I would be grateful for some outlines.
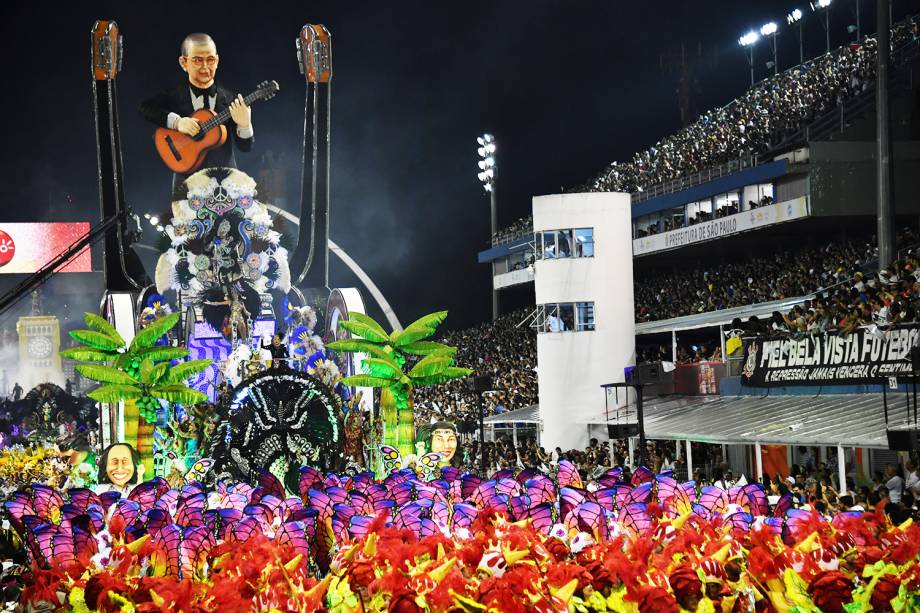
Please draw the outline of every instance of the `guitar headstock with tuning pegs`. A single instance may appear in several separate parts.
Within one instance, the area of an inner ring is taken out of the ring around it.
[[[116,22],[107,20],[97,20],[94,24],[92,31],[92,67],[95,81],[114,80],[116,75],[121,69],[123,49],[122,37]]]
[[[266,80],[259,83],[255,91],[247,97],[253,100],[266,100],[270,99],[276,95],[280,88],[276,80]]]
[[[307,82],[314,83],[328,83],[331,79],[332,74],[331,59],[331,35],[327,28],[321,24],[307,24],[302,29],[296,41],[296,47],[300,72],[305,75]]]

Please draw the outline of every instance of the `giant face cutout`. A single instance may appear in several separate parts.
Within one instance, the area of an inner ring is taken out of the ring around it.
[[[131,448],[128,445],[120,444],[112,447],[109,451],[105,469],[110,482],[119,488],[123,487],[134,478],[136,469],[133,464]]]
[[[456,452],[457,446],[457,439],[456,430],[449,428],[437,428],[432,431],[431,438],[431,451],[443,454],[445,462],[450,462]]]

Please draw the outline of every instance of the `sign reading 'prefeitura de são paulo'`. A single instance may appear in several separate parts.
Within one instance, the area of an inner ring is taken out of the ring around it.
[[[704,222],[678,229],[633,240],[633,255],[637,256],[655,252],[678,248],[682,246],[725,237],[758,228],[809,216],[807,198],[801,197],[775,204]]]
[[[878,383],[889,377],[911,371],[910,352],[920,336],[920,326],[907,326],[884,331],[877,328],[859,329],[848,335],[826,334],[794,339],[775,339],[755,338],[746,342],[746,359],[741,378],[743,385],[758,387]]]

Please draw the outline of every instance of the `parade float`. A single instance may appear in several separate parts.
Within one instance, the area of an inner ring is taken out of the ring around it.
[[[440,421],[415,431],[412,390],[472,374],[454,364],[455,349],[432,340],[447,312],[436,312],[390,332],[366,314],[355,292],[328,288],[329,32],[321,26],[305,26],[297,40],[301,68],[307,78],[301,220],[294,250],[282,247],[273,207],[252,178],[235,169],[202,169],[179,184],[162,227],[167,242],[151,283],[126,257],[128,211],[124,199],[115,87],[122,42],[114,22],[98,22],[93,30],[93,66],[102,222],[85,240],[103,239],[107,291],[100,312],[85,315],[86,328],[69,333],[76,344],[61,353],[97,386],[82,400],[47,385],[34,389],[8,419],[0,465],[4,518],[0,538],[4,561],[0,585],[7,608],[37,611],[414,611],[820,612],[920,611],[920,526],[891,524],[882,507],[827,517],[784,496],[772,505],[758,483],[721,489],[648,471],[613,468],[588,482],[564,459],[548,473],[532,469],[484,474],[456,464],[457,434],[452,424]]]

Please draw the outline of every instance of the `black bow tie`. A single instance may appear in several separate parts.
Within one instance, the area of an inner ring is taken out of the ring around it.
[[[216,83],[212,83],[210,87],[205,89],[199,88],[189,83],[189,86],[192,92],[195,97],[200,97],[206,94],[209,98],[216,94]]]

